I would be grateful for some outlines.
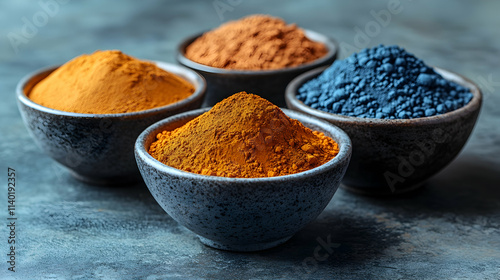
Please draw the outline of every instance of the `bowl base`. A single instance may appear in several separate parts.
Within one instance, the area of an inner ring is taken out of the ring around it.
[[[139,182],[139,177],[135,178],[134,177],[122,178],[99,178],[91,177],[79,174],[71,170],[70,169],[70,174],[76,179],[87,184],[95,185],[108,186],[128,186],[136,184]]]
[[[415,191],[421,188],[425,184],[423,183],[413,185],[409,186],[403,188],[393,189],[388,188],[387,186],[383,187],[360,187],[349,185],[341,184],[341,188],[353,193],[370,196],[392,196],[410,193]]]
[[[293,235],[275,241],[269,242],[258,243],[248,244],[229,244],[217,242],[198,235],[199,239],[205,245],[214,248],[223,250],[241,252],[250,252],[264,250],[280,245],[284,243],[290,239]]]

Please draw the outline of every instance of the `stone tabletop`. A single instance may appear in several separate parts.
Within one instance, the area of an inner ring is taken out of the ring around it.
[[[251,1],[247,0],[171,1],[113,1],[25,0],[21,1],[1,1],[0,6],[0,243],[0,279],[330,279],[500,279],[500,71],[498,66],[500,54],[500,1],[433,1],[429,0],[345,1]],[[477,83],[483,90],[484,104],[473,134],[459,156],[445,169],[434,177],[417,193],[397,198],[370,198],[339,190],[320,217],[297,234],[288,242],[276,248],[256,253],[236,253],[216,250],[203,246],[192,233],[170,218],[156,203],[144,185],[122,188],[111,188],[88,185],[72,178],[67,171],[41,152],[27,132],[16,106],[15,89],[17,82],[28,73],[45,66],[60,64],[78,55],[100,49],[119,49],[135,57],[173,62],[176,45],[185,37],[251,13],[263,13],[279,16],[302,27],[332,36],[341,44],[341,58],[362,48],[384,43],[401,45],[428,63],[463,74]],[[16,272],[9,271],[9,224],[7,208],[7,172],[9,167],[16,170]]]

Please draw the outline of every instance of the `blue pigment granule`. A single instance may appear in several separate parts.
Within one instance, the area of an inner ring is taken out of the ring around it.
[[[296,97],[310,107],[331,113],[364,118],[395,119],[404,119],[425,117],[437,115],[455,110],[467,104],[473,97],[469,89],[445,79],[422,61],[398,46],[387,46],[379,45],[379,46],[356,53],[345,59],[337,61],[318,76],[302,85]]]

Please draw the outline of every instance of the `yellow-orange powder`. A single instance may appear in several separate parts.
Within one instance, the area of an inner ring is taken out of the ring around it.
[[[97,51],[90,55],[81,55],[61,66],[40,82],[27,94],[30,99],[39,104],[54,109],[71,112],[94,114],[126,113],[145,110],[174,103],[190,96],[194,91],[194,86],[183,79],[158,67],[154,64],[136,59],[116,50],[109,51]]]

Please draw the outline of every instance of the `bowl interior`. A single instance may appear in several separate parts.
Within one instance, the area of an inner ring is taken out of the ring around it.
[[[172,110],[176,110],[203,98],[206,90],[206,83],[204,78],[193,70],[181,66],[159,61],[149,61],[155,64],[160,68],[176,75],[184,79],[195,87],[195,91],[189,97],[174,103],[141,111],[127,113],[109,114],[89,114],[69,112],[54,109],[43,106],[32,101],[28,96],[29,93],[37,83],[41,81],[48,76],[60,66],[53,66],[41,69],[25,76],[17,85],[16,92],[18,100],[25,105],[47,113],[76,117],[99,118],[120,118],[135,117],[139,115],[151,115],[156,113],[159,111]]]
[[[266,181],[281,180],[301,176],[313,176],[318,173],[324,172],[332,166],[349,159],[351,154],[351,141],[345,132],[339,128],[329,123],[291,110],[282,109],[287,116],[298,120],[307,127],[313,130],[322,132],[327,136],[332,138],[339,146],[339,153],[330,161],[318,167],[302,172],[283,176],[256,178],[233,178],[213,176],[202,175],[184,171],[166,165],[153,158],[148,152],[149,148],[152,142],[156,140],[157,134],[165,130],[173,130],[181,126],[200,115],[211,109],[209,108],[204,108],[176,115],[156,123],[147,128],[137,139],[135,147],[136,154],[152,165],[156,168],[169,173],[173,173],[185,177],[196,178],[200,180],[213,180],[233,182]]]
[[[189,37],[180,44],[178,48],[177,60],[182,64],[202,72],[238,75],[266,75],[278,72],[285,72],[305,70],[315,65],[320,65],[332,59],[336,58],[338,51],[338,44],[332,39],[319,33],[309,30],[303,29],[307,37],[313,41],[322,43],[327,47],[328,51],[324,56],[308,63],[292,67],[272,70],[241,70],[218,68],[209,66],[192,61],[185,56],[186,48],[198,38],[204,34],[205,32],[200,33],[193,36]]]
[[[479,110],[482,102],[482,95],[478,86],[468,79],[458,74],[438,67],[432,67],[435,71],[446,79],[468,88],[474,96],[469,103],[462,107],[452,111],[439,115],[427,117],[408,119],[388,119],[366,118],[361,118],[331,113],[316,109],[306,105],[296,97],[299,89],[303,84],[321,74],[327,67],[321,67],[307,72],[299,76],[290,83],[286,90],[286,100],[289,107],[298,109],[300,111],[329,121],[335,123],[344,123],[374,126],[381,126],[398,124],[401,125],[420,125],[439,124],[444,120],[455,119],[468,112]]]

